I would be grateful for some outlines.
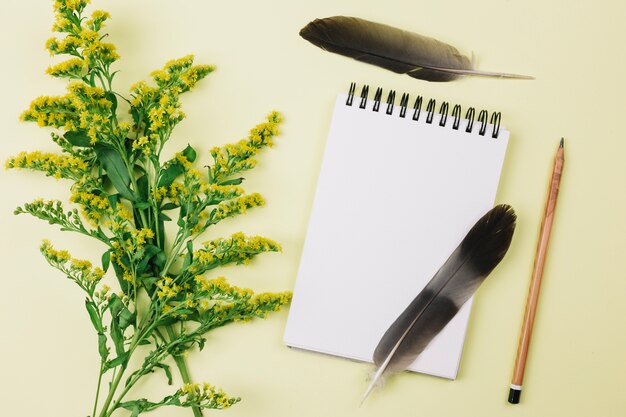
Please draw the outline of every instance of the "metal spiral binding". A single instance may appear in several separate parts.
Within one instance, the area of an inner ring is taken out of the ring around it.
[[[491,137],[497,139],[500,131],[501,117],[501,112],[493,112],[490,117],[488,110],[481,110],[476,119],[476,110],[471,106],[467,111],[464,118],[467,122],[465,129],[466,133],[473,133],[475,120],[480,125],[478,128],[478,134],[484,137],[487,132],[488,124],[493,126]],[[453,130],[458,130],[462,119],[462,109],[459,104],[455,104],[452,109],[450,120],[452,120],[451,126]],[[440,115],[438,125],[442,127],[446,126],[448,122],[449,107],[449,103],[444,101],[440,106],[438,114]],[[432,124],[436,111],[436,99],[430,99],[427,104],[425,110],[426,114],[425,123]],[[399,117],[405,118],[408,107],[409,99],[409,93],[403,93],[400,100],[399,109]],[[418,121],[421,115],[423,100],[422,96],[417,96],[413,106],[414,110],[411,120]],[[393,114],[396,92],[392,89],[387,96],[385,113],[389,115]],[[378,87],[374,95],[372,111],[378,112],[382,101],[383,89]],[[359,107],[361,109],[365,109],[367,105],[369,90],[369,85],[365,85],[361,89]],[[356,83],[352,82],[350,87],[345,105],[352,106],[354,97],[356,92]]]

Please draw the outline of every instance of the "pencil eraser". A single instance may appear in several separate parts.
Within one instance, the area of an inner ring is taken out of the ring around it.
[[[512,404],[518,404],[520,400],[521,393],[521,389],[511,388],[510,389],[508,398],[508,402]]]

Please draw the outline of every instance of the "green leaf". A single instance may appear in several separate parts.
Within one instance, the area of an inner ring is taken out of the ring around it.
[[[164,247],[165,243],[165,232],[164,221],[160,219],[158,219],[158,223],[157,224],[158,230],[159,242],[158,243],[159,247]]]
[[[110,261],[111,251],[109,250],[102,255],[102,266],[104,271],[107,272],[110,265]]]
[[[188,144],[186,148],[182,151],[182,153],[189,162],[194,162],[196,158],[197,154],[194,148],[192,147]]]
[[[155,257],[153,258],[152,262],[161,272],[165,265],[167,258],[164,252],[162,251],[158,253],[157,253]]]
[[[116,113],[117,106],[118,102],[117,103],[117,98],[113,92],[109,91],[107,91],[104,96],[107,100],[111,101],[112,105],[111,109],[111,113],[114,114]]]
[[[110,369],[116,367],[120,365],[123,365],[127,363],[129,356],[129,352],[124,352],[123,354],[109,361],[105,365],[107,369]]]
[[[239,177],[241,178],[237,178],[224,181],[220,182],[219,186],[220,185],[226,186],[229,185],[238,185],[242,183],[244,179],[243,177]]]
[[[101,359],[103,362],[107,359],[109,352],[109,350],[106,344],[107,343],[107,339],[105,335],[103,333],[99,333],[98,336],[98,349]]]
[[[137,400],[129,401],[118,404],[118,408],[123,408],[131,412],[130,417],[136,417],[148,408],[148,407],[154,403],[150,403],[145,399],[141,399]]]
[[[146,268],[149,261],[156,255],[161,252],[163,252],[161,248],[150,244],[147,244],[144,249],[144,256],[140,263],[138,264],[137,269],[137,274],[140,274],[144,272]]]
[[[101,226],[98,226],[97,231],[95,232],[98,237],[102,240],[104,241],[108,241],[109,239],[102,229]]]
[[[146,175],[142,175],[137,179],[137,183],[138,191],[140,196],[143,201],[147,201],[148,200],[149,190],[149,185],[148,176]],[[143,208],[151,207],[150,206],[150,205],[147,206]],[[140,208],[136,205],[135,206],[136,208]]]
[[[111,322],[110,335],[115,347],[116,353],[118,356],[122,356],[125,352],[124,347],[124,337],[121,329],[118,323],[117,318],[113,318]]]
[[[128,293],[129,282],[124,279],[124,269],[120,266],[117,261],[110,264],[114,267],[115,274],[121,289],[124,293]],[[120,259],[123,265],[125,265],[128,269],[129,265],[128,257],[125,253]]]
[[[119,326],[122,330],[126,329],[130,324],[134,323],[135,319],[135,314],[130,312],[130,310],[125,306],[120,297],[116,294],[112,294],[109,301],[107,308],[111,311],[111,315],[113,319]]]
[[[139,123],[140,117],[139,111],[135,108],[131,108],[130,113],[135,124],[136,125]]]
[[[110,180],[117,191],[125,198],[131,201],[135,201],[135,197],[132,191],[129,187],[131,179],[124,162],[119,154],[113,147],[107,145],[97,144],[94,147],[97,158],[104,167]]]
[[[173,384],[173,380],[171,371],[169,366],[165,364],[161,363],[158,363],[153,366],[163,369],[165,373],[168,380],[168,385],[172,385]]]
[[[182,270],[186,270],[188,266],[192,264],[193,258],[193,242],[189,239],[186,244],[187,249],[187,253],[184,260],[182,267]]]
[[[114,194],[106,196],[108,199],[112,209],[115,210],[119,196],[119,194]]]
[[[206,341],[206,338],[202,337],[198,340],[198,345],[199,351],[202,351],[204,349]]]
[[[151,203],[150,203],[146,201],[141,201],[143,202],[138,202],[134,203],[134,208],[142,210],[146,209],[151,207]]]
[[[88,312],[90,319],[94,327],[98,333],[102,333],[103,331],[103,327],[97,308],[93,302],[89,300],[86,300],[85,303],[86,308]]]
[[[170,165],[164,170],[162,170],[157,184],[158,187],[168,187],[172,184],[175,179],[184,173],[184,167],[175,159],[173,159],[168,162]],[[197,154],[195,150],[190,145],[186,145],[188,146],[181,152],[184,157],[190,162],[194,162],[196,160]]]
[[[117,294],[113,293],[114,294],[111,294],[107,308],[111,311],[111,315],[114,317],[120,316],[119,315],[121,311],[125,307],[119,296]]]
[[[165,214],[161,212],[160,214],[159,212],[159,220],[166,221],[171,221],[172,219],[168,216]]]
[[[161,210],[163,211],[170,210],[174,209],[178,207],[179,206],[175,204],[170,202],[171,203],[167,203],[161,206],[160,209]]]
[[[164,170],[162,170],[156,187],[169,187],[177,177],[183,174],[184,169],[179,163],[174,163]]]
[[[72,145],[78,147],[91,147],[91,140],[87,134],[87,132],[83,130],[78,130],[76,131],[69,131],[65,133],[63,137]]]
[[[126,329],[129,325],[133,324],[134,326],[135,322],[135,314],[130,312],[131,311],[126,308],[125,308],[120,312],[119,319],[119,325],[122,330]]]

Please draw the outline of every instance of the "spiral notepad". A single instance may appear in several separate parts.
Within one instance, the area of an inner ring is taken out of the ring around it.
[[[284,340],[288,346],[364,361],[371,361],[374,349],[385,331],[432,277],[478,219],[493,206],[508,140],[509,132],[500,125],[500,113],[477,112],[471,107],[463,114],[461,106],[442,103],[438,108],[434,98],[425,103],[419,95],[413,102],[406,92],[396,105],[396,92],[390,91],[383,102],[383,90],[379,87],[371,100],[368,86],[363,87],[359,96],[355,95],[357,87],[352,83],[349,93],[339,95],[336,102],[299,269]],[[454,380],[458,369],[471,307],[471,299],[408,369]]]

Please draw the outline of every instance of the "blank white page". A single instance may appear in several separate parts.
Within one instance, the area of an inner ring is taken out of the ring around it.
[[[365,109],[359,108],[359,98],[355,97],[352,106],[346,105],[347,95],[339,95],[336,102],[297,278],[284,339],[288,346],[371,362],[374,350],[385,331],[433,276],[479,218],[493,206],[509,135],[502,127],[497,140],[491,137],[491,124],[484,136],[478,134],[480,122],[475,122],[472,133],[465,132],[466,121],[462,120],[458,130],[453,129],[450,115],[445,127],[439,126],[440,115],[435,114],[431,124],[426,123],[426,113],[423,109],[418,121],[412,120],[413,110],[408,108],[405,118],[399,117],[400,108],[396,105],[391,115],[385,113],[386,105],[382,103],[378,112],[372,111],[373,101],[369,99]],[[470,312],[471,299],[408,369],[451,379],[456,377]]]

